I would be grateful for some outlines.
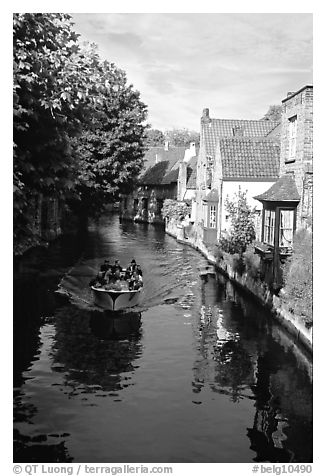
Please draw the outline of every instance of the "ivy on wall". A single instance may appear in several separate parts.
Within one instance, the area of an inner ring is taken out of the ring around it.
[[[167,220],[175,219],[181,221],[188,215],[190,215],[191,211],[191,207],[186,202],[178,201],[170,199],[165,199],[163,205],[162,210],[161,212],[164,219],[169,219]]]

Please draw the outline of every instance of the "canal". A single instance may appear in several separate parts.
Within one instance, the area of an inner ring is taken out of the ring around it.
[[[198,269],[207,263],[205,258],[192,248],[180,244],[161,229],[147,224],[121,223],[116,215],[111,215],[92,225],[84,236],[63,238],[47,249],[30,252],[15,271],[14,314],[14,462],[187,462],[208,463],[265,461],[270,462],[312,462],[312,399],[311,362],[303,350],[294,346],[289,337],[262,308],[240,293],[222,276],[201,278]],[[133,258],[142,265],[144,273],[144,294],[141,307],[116,320],[93,308],[88,283],[105,258],[119,258],[123,265]]]

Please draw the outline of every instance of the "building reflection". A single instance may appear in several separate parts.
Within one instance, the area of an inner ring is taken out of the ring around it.
[[[247,435],[250,442],[250,449],[255,452],[254,461],[261,462],[312,462],[312,412],[310,372],[304,357],[300,358],[299,351],[293,352],[293,343],[275,324],[268,313],[236,291],[233,285],[222,277],[206,277],[202,283],[202,306],[197,325],[198,358],[194,364],[193,392],[199,394],[206,385],[212,392],[229,395],[231,401],[237,402],[245,398],[254,401],[253,427],[247,429]]]

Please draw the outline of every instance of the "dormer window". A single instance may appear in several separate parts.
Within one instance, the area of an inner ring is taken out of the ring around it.
[[[211,169],[213,166],[213,157],[211,156],[207,156],[207,165],[208,169]]]
[[[296,149],[297,131],[297,116],[293,116],[293,117],[289,119],[288,128],[289,145],[288,152],[288,156],[286,162],[294,162],[295,160]]]

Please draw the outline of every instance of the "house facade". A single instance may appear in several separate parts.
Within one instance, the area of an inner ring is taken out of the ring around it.
[[[267,188],[266,184],[274,184],[279,176],[279,158],[280,154],[279,137],[279,123],[271,121],[257,120],[236,120],[214,119],[210,118],[208,109],[204,109],[201,121],[200,147],[197,166],[197,171],[195,205],[195,223],[199,238],[206,244],[215,244],[223,233],[227,233],[229,226],[229,219],[225,206],[226,197],[232,198],[239,190],[246,191],[249,204],[257,209],[257,227],[260,223],[260,211],[263,206],[257,204],[253,197]]]
[[[305,86],[298,91],[289,93],[282,103],[281,153],[280,176],[277,182],[263,193],[254,197],[263,205],[262,224],[262,229],[259,243],[257,243],[256,250],[262,257],[267,266],[269,261],[269,279],[277,288],[281,282],[281,265],[292,252],[294,232],[301,228],[311,229],[312,225],[313,147],[313,86]]]
[[[121,196],[120,205],[120,215],[121,219],[127,219],[142,222],[164,224],[164,220],[161,214],[162,207],[165,199],[182,200],[187,200],[187,184],[193,172],[196,149],[195,143],[191,143],[189,148],[181,147],[172,147],[166,142],[164,147],[150,147],[144,156],[145,168],[134,191],[128,195]]]

